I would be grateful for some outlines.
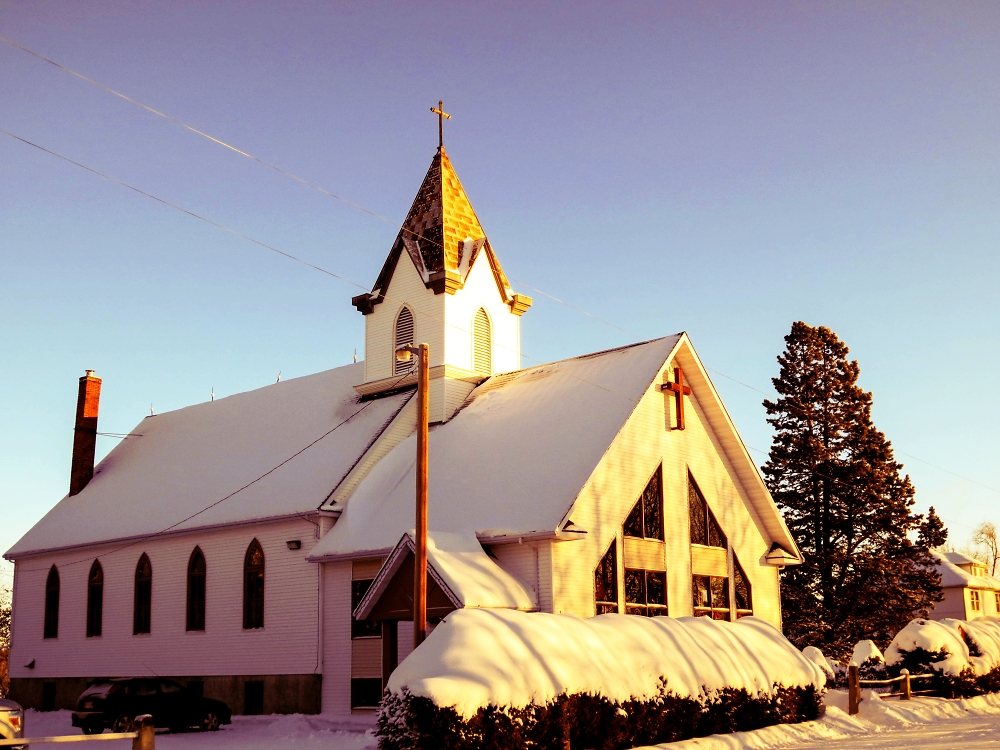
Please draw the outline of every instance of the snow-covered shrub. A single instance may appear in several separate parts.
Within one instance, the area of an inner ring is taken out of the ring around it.
[[[905,667],[912,674],[932,672],[935,676],[929,687],[954,697],[966,697],[991,692],[1000,692],[1000,617],[981,617],[970,621],[944,619],[939,621],[920,619],[913,620],[895,637],[886,652],[886,661],[894,675]]]
[[[826,676],[828,683],[835,680],[837,665],[824,655],[822,651],[818,648],[813,646],[807,646],[802,651],[803,656],[820,668]]]
[[[647,618],[608,614],[584,620],[572,616],[499,610],[467,609],[451,613],[421,646],[407,657],[392,675],[380,709],[376,734],[382,750],[411,750],[434,747],[442,750],[585,747],[611,750],[816,718],[825,680],[824,671],[797,651],[777,630],[762,620],[747,617],[733,624],[702,618]]]
[[[871,640],[862,640],[856,644],[852,654],[851,663],[859,666],[859,675],[861,679],[872,680],[881,680],[887,677],[885,658],[875,643]]]

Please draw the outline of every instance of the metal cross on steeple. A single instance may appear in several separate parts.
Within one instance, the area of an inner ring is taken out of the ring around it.
[[[431,107],[430,111],[438,115],[439,119],[439,149],[443,149],[443,119],[451,119],[451,115],[443,111],[443,101],[439,100],[438,108]]]

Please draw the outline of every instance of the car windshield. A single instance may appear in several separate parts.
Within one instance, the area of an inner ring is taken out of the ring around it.
[[[169,681],[161,681],[161,692],[164,694],[177,694],[182,692],[182,687],[177,683]]]
[[[81,696],[105,695],[111,691],[113,687],[116,687],[116,683],[106,682],[96,683],[87,687]]]

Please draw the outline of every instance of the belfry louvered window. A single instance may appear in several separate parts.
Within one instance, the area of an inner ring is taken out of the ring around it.
[[[407,372],[413,367],[415,359],[408,361],[400,361],[395,358],[395,351],[400,347],[406,345],[412,345],[414,342],[414,322],[413,315],[409,308],[404,306],[400,311],[396,320],[393,349],[394,374],[402,374]]]
[[[492,375],[492,348],[490,320],[485,310],[481,307],[475,314],[473,325],[473,369],[477,374]]]

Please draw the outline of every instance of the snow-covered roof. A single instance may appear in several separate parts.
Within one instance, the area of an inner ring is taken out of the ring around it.
[[[963,553],[955,551],[941,553],[946,560],[951,563],[959,566],[966,565],[984,566],[983,562]]]
[[[959,559],[964,565],[966,561],[979,565],[983,564],[960,553],[941,553],[932,551],[931,555],[937,559],[936,567],[941,576],[943,588],[959,587],[963,588],[986,589],[1000,591],[1000,579],[987,575],[976,576],[961,568],[953,561],[953,557]]]
[[[429,528],[438,532],[474,532],[481,538],[554,533],[603,456],[676,345],[680,334],[636,345],[544,365],[494,377],[474,391],[468,404],[446,423],[431,428],[429,443]],[[311,560],[389,550],[414,523],[415,435],[409,436],[376,465],[354,491],[337,523],[312,550]]]
[[[138,436],[124,440],[96,467],[94,477],[79,495],[64,498],[5,554],[12,558],[34,552],[144,536],[170,529],[183,530],[315,511],[412,395],[408,392],[360,404],[353,386],[364,379],[362,362],[146,418],[131,431]]]
[[[427,542],[428,565],[430,574],[457,608],[501,608],[530,610],[536,607],[535,592],[514,578],[488,556],[475,536],[470,533],[458,534],[439,532],[429,532]],[[414,533],[412,529],[401,538],[356,610],[356,616],[365,619],[407,556],[412,554],[414,549]]]

